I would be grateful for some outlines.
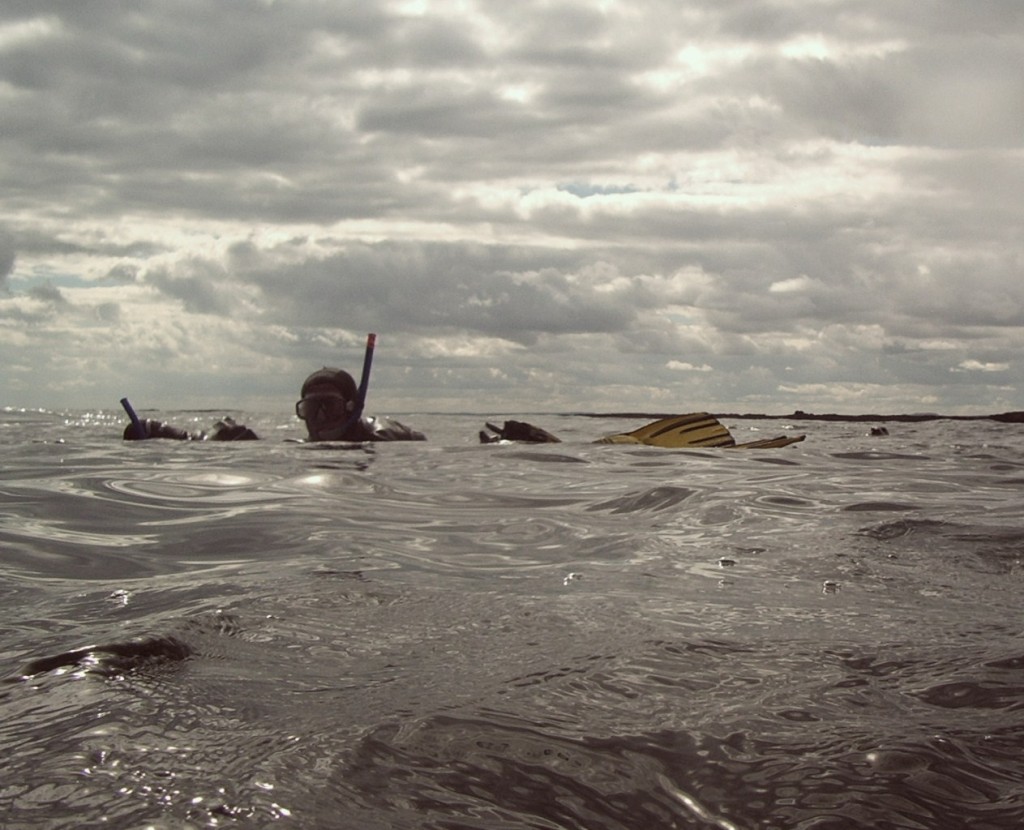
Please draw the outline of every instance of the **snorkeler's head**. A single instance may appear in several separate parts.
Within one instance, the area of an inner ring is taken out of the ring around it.
[[[334,368],[325,367],[314,372],[306,378],[301,387],[300,397],[306,397],[308,392],[319,392],[333,390],[349,401],[354,401],[357,394],[357,386],[352,376],[346,371]]]
[[[306,424],[310,441],[337,440],[342,439],[347,424],[355,407],[357,388],[354,380],[350,374],[340,369],[325,367],[308,376],[301,386],[301,398],[296,404],[296,413]]]

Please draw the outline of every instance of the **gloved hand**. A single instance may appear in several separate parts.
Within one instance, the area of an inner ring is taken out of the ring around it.
[[[533,443],[560,443],[560,439],[543,429],[528,423],[512,420],[506,420],[501,428],[489,422],[485,424],[488,429],[495,433],[495,436],[488,435],[486,431],[481,430],[479,435],[481,443],[493,443],[503,440]]]
[[[215,424],[211,432],[207,437],[207,440],[220,441],[259,440],[257,435],[250,429],[243,424],[237,424],[231,417],[226,417]]]

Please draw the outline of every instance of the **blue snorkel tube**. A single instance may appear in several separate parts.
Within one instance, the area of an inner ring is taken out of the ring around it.
[[[143,440],[149,437],[145,424],[141,421],[127,398],[126,397],[119,400],[130,419],[132,423],[136,440]]]
[[[364,409],[376,339],[376,333],[368,333],[361,378],[358,389],[353,413],[343,427],[342,435],[358,422],[362,415]]]

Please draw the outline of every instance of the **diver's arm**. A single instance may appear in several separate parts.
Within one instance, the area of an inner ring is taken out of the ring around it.
[[[400,422],[375,418],[363,419],[362,424],[370,433],[370,437],[362,440],[381,441],[422,441],[427,439],[424,434],[410,428]]]
[[[229,416],[216,423],[209,434],[202,432],[192,433],[175,426],[153,419],[139,420],[144,429],[144,435],[140,436],[135,423],[127,424],[123,434],[123,440],[136,440],[159,439],[202,441],[206,440],[219,441],[258,440],[258,436],[250,429],[242,424],[238,424]]]

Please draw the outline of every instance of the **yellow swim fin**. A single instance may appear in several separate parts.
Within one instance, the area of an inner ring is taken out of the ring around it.
[[[728,429],[715,418],[707,413],[692,413],[672,417],[653,422],[631,432],[610,435],[600,439],[595,443],[626,444],[640,444],[670,448],[695,447],[731,447],[735,445],[735,441]]]

